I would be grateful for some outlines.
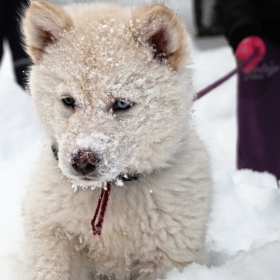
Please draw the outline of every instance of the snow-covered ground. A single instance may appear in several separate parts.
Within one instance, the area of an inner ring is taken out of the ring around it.
[[[195,122],[200,135],[206,144],[211,154],[213,169],[213,176],[215,181],[212,210],[207,237],[207,246],[210,256],[210,267],[193,264],[186,268],[183,272],[173,271],[168,275],[168,280],[261,280],[280,280],[280,195],[275,178],[271,174],[253,172],[249,170],[235,171],[236,113],[236,78],[232,79],[195,103]],[[0,71],[0,187],[0,280],[27,279],[24,251],[21,246],[22,238],[22,220],[20,215],[21,201],[30,173],[36,162],[41,142],[42,134],[31,105],[29,96],[18,87],[13,80],[12,67],[10,61],[10,55],[7,50]],[[230,49],[223,38],[193,39],[193,66],[195,70],[194,85],[196,90],[200,89],[219,78],[234,67],[234,59]],[[170,0],[165,2],[177,10],[193,35],[193,27],[190,1]],[[127,0],[121,2],[132,3]]]

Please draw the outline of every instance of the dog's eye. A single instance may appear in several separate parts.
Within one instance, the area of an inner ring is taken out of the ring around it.
[[[115,101],[114,105],[114,109],[117,110],[124,110],[129,109],[132,105],[133,107],[134,103],[128,101],[118,100],[116,101]]]
[[[62,101],[65,105],[69,107],[73,107],[74,109],[75,105],[75,100],[73,98],[69,97],[66,97],[62,99]]]

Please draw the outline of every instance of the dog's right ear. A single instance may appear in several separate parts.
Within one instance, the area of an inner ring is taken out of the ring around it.
[[[63,8],[53,4],[43,1],[32,0],[30,6],[26,11],[26,13],[22,23],[22,29],[24,36],[24,40],[27,52],[31,57],[34,63],[39,63],[43,53],[45,52],[45,49],[48,45],[53,44],[58,40],[61,33],[65,30],[69,30],[73,26],[73,22],[70,16]]]

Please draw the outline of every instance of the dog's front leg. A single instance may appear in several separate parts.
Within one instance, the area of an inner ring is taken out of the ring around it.
[[[70,280],[70,273],[71,255],[69,251],[69,245],[67,239],[59,239],[53,234],[48,235],[44,234],[36,239],[32,241],[34,262],[34,272],[32,280]]]

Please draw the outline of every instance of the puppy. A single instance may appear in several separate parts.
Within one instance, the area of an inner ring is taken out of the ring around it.
[[[205,263],[204,243],[207,221],[210,209],[211,179],[208,155],[191,123],[192,87],[192,71],[186,66],[190,45],[189,38],[183,24],[173,12],[163,5],[142,6],[137,8],[127,8],[112,4],[97,3],[91,4],[73,4],[64,8],[42,1],[31,1],[24,17],[22,27],[27,51],[34,63],[30,70],[29,86],[34,106],[45,133],[44,145],[35,171],[31,179],[24,204],[25,233],[31,249],[33,280],[67,280],[90,279],[147,280],[163,279],[172,268],[182,269],[192,262]]]

